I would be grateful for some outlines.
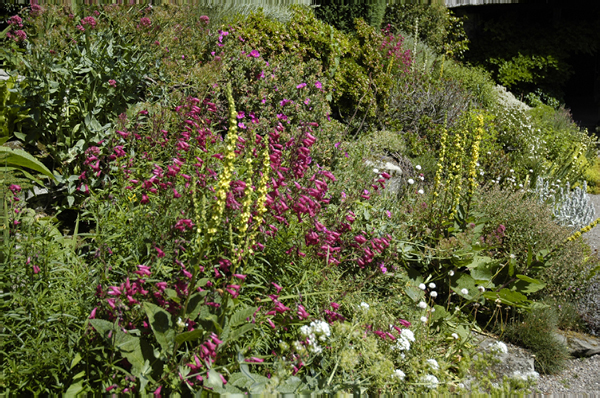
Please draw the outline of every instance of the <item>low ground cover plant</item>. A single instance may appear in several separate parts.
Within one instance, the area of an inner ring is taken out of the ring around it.
[[[59,184],[46,183],[51,204],[38,210],[9,168],[2,169],[4,185],[1,287],[2,389],[17,393],[124,393],[165,395],[201,393],[393,393],[464,392],[464,380],[485,369],[481,355],[475,359],[471,329],[510,331],[511,339],[544,351],[544,342],[526,336],[513,321],[533,314],[554,328],[549,314],[532,312],[544,294],[574,306],[585,292],[577,290],[598,262],[579,237],[590,225],[576,232],[555,222],[550,207],[526,189],[539,177],[576,183],[591,164],[594,141],[567,121],[562,112],[547,107],[503,106],[485,73],[452,63],[430,49],[428,63],[407,46],[401,33],[386,25],[380,30],[356,19],[354,33],[343,33],[317,19],[309,8],[289,7],[290,18],[274,19],[261,12],[224,14],[216,8],[111,6],[74,9],[28,7],[12,18],[6,35],[5,66],[26,78],[15,86],[14,108],[24,115],[12,139],[29,150],[35,163],[17,165],[33,180],[49,166]],[[504,391],[526,390],[531,384],[505,380]],[[552,372],[558,362],[550,358],[538,364],[541,371]],[[50,27],[61,34],[44,35]],[[539,224],[528,222],[534,213]]]

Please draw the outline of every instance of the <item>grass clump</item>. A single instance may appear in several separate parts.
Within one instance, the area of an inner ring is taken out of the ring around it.
[[[535,370],[542,374],[555,374],[564,369],[565,362],[569,357],[568,350],[565,344],[558,340],[555,334],[558,326],[560,317],[554,307],[545,305],[536,306],[529,312],[524,313],[520,320],[515,320],[507,326],[504,332],[504,338],[510,342],[524,347],[530,349],[535,356]]]

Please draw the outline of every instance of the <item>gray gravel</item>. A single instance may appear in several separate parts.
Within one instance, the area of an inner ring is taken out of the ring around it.
[[[538,380],[537,388],[539,393],[531,395],[537,397],[600,397],[600,354],[589,358],[573,359],[568,361],[564,371],[556,375],[542,375]],[[584,235],[584,239],[597,254],[600,247],[600,224]],[[600,217],[600,195],[589,195],[596,210],[596,217]],[[597,278],[595,284],[599,283]]]

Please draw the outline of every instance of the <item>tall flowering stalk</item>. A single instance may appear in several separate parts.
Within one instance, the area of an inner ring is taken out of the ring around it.
[[[217,227],[220,223],[226,204],[227,193],[229,192],[233,174],[236,144],[238,140],[237,129],[237,113],[232,93],[231,83],[228,83],[226,92],[229,105],[230,118],[229,119],[229,127],[226,140],[226,152],[223,158],[223,167],[217,187],[216,194],[217,200],[211,220],[211,225],[207,232],[212,237],[217,231]]]
[[[467,209],[470,208],[471,200],[473,196],[477,183],[477,168],[479,156],[480,143],[484,132],[483,128],[484,122],[483,117],[480,113],[477,117],[477,123],[478,127],[476,128],[472,143],[471,150],[471,160],[469,165],[468,174],[468,181],[469,185],[467,195]]]
[[[448,134],[447,129],[443,129],[440,139],[440,153],[439,158],[437,164],[435,177],[434,182],[433,197],[432,206],[435,205],[439,196],[439,191],[443,175],[444,164],[446,155],[446,143],[448,138]]]
[[[449,215],[449,219],[452,220],[456,214],[461,199],[462,183],[462,168],[464,156],[464,144],[466,136],[466,130],[460,130],[453,136],[453,150],[449,153],[450,173],[448,183],[448,187],[452,189],[451,206],[451,210]]]

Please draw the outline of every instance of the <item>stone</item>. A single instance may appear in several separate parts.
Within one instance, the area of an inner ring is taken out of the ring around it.
[[[555,335],[558,340],[562,342],[568,347],[570,355],[577,358],[585,357],[589,357],[600,354],[600,339],[593,336],[581,333],[569,331],[558,331]]]
[[[386,190],[395,193],[399,192],[403,184],[403,178],[409,178],[412,174],[412,170],[404,170],[396,160],[387,156],[382,156],[378,159],[373,161],[369,160],[365,161],[366,165],[373,168],[374,175],[378,175],[384,172],[388,173],[391,177],[386,183]]]

